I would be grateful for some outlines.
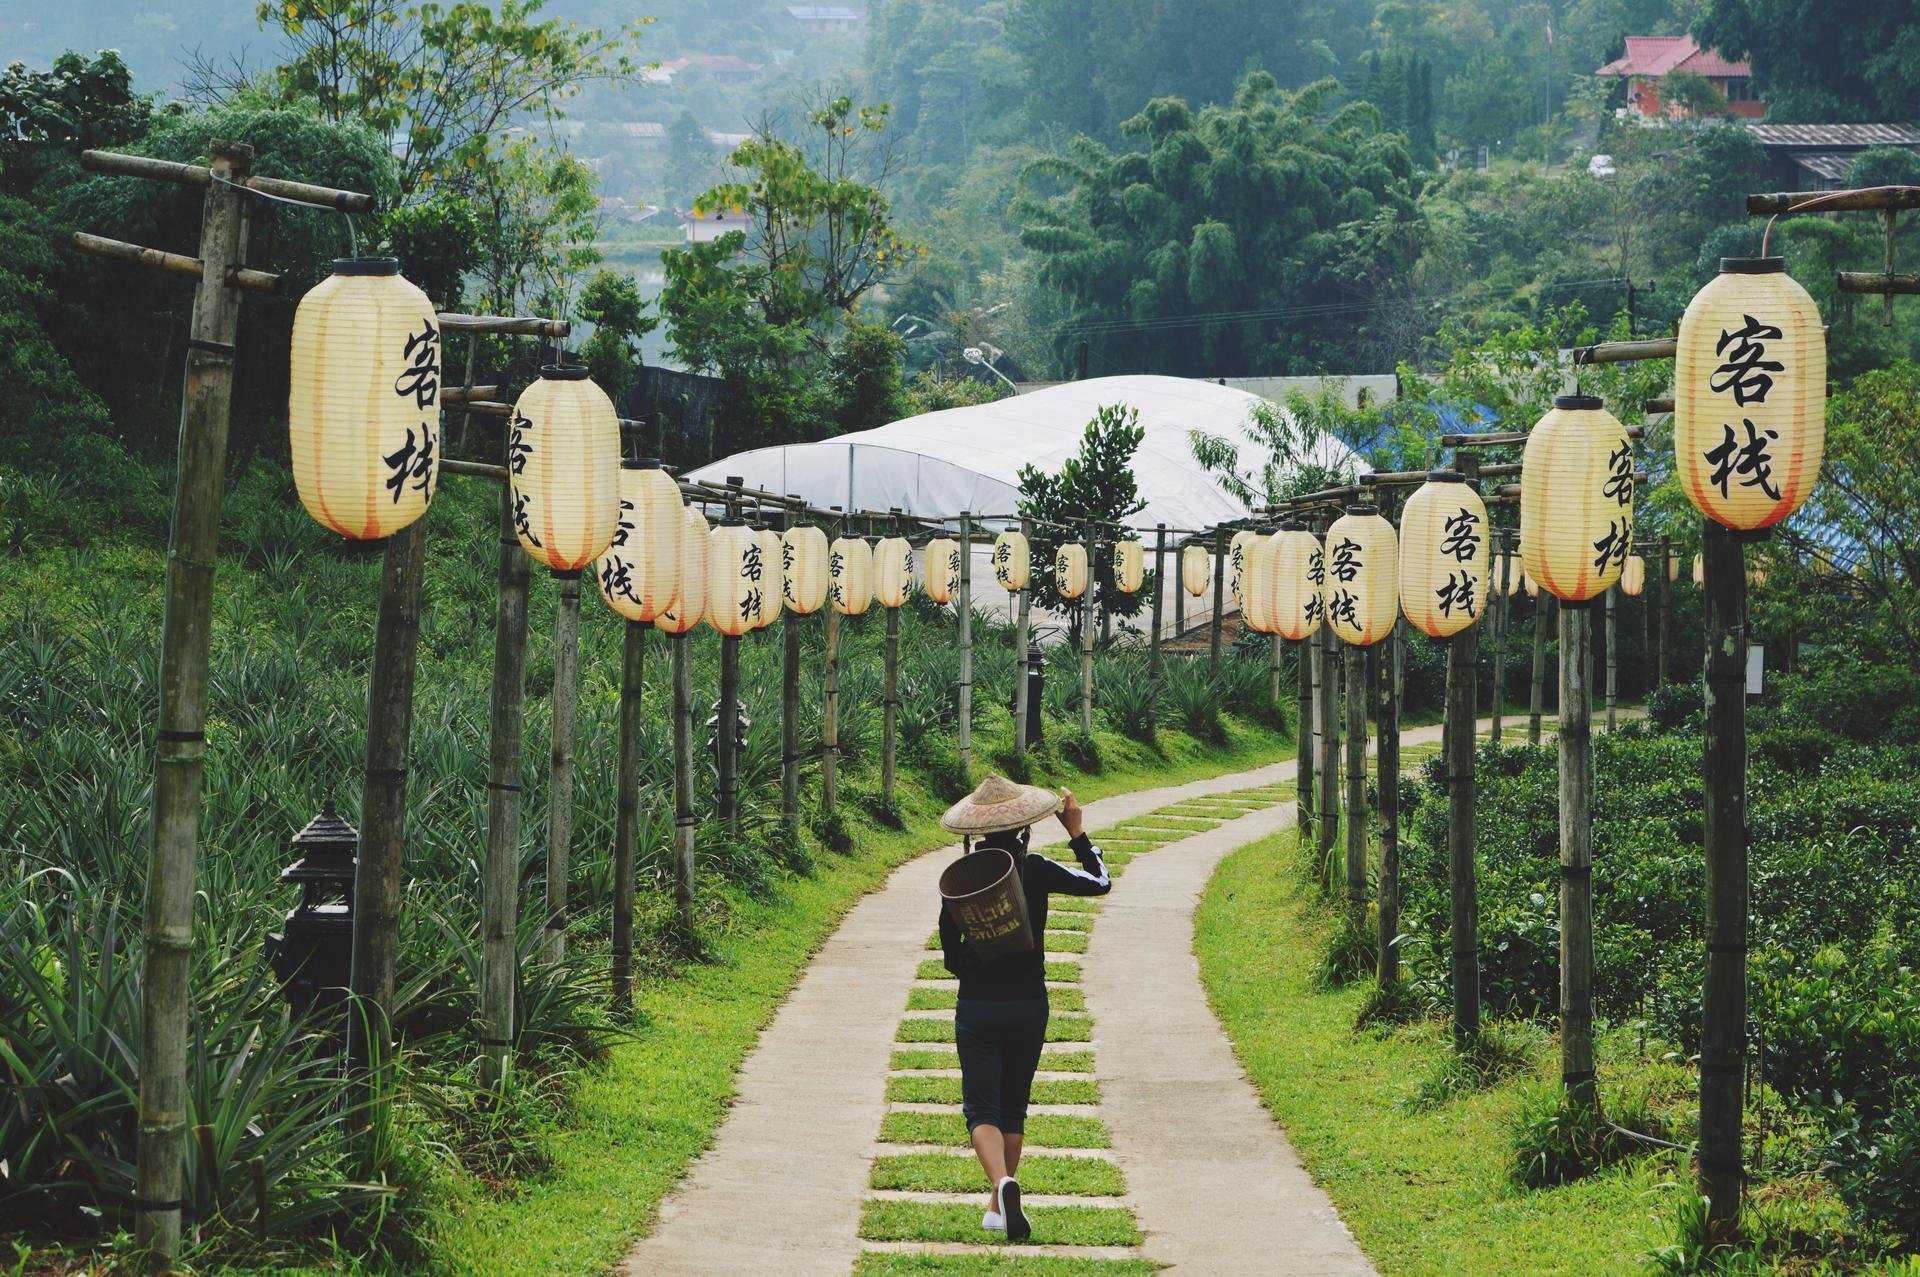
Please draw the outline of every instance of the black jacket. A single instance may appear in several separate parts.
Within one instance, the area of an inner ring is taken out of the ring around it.
[[[1069,841],[1080,867],[1068,866],[1035,852],[1020,855],[1022,882],[1036,948],[990,960],[980,959],[943,906],[940,913],[940,930],[945,966],[958,978],[960,998],[1003,1001],[1045,997],[1045,938],[1049,892],[1092,897],[1109,893],[1112,883],[1100,851],[1083,833]]]

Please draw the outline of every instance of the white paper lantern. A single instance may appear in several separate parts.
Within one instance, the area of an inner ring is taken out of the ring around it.
[[[706,617],[707,584],[710,534],[708,524],[702,512],[687,502],[683,507],[678,593],[672,605],[657,615],[654,622],[657,629],[672,635],[683,635],[698,626]]]
[[[1621,592],[1630,597],[1637,597],[1643,593],[1646,575],[1645,564],[1639,555],[1631,555],[1623,570],[1620,582]]]
[[[1181,585],[1189,596],[1198,597],[1205,593],[1213,573],[1212,557],[1207,548],[1199,544],[1189,544],[1183,549],[1181,557]]]
[[[1245,560],[1246,548],[1258,536],[1255,532],[1243,529],[1234,533],[1229,543],[1226,587],[1228,595],[1244,613],[1245,607]]]
[[[910,545],[903,537],[889,536],[879,540],[874,552],[875,596],[884,608],[893,609],[902,606],[911,592],[913,577],[913,553]]]
[[[809,615],[819,610],[826,601],[829,585],[828,573],[829,543],[825,533],[817,527],[803,524],[790,528],[782,535],[783,603],[786,610],[799,615]]]
[[[1471,626],[1481,616],[1487,595],[1488,513],[1482,498],[1457,471],[1431,470],[1427,482],[1408,498],[1402,513],[1398,554],[1399,597],[1407,620],[1431,638],[1447,638]]]
[[[651,622],[679,596],[682,547],[686,527],[684,503],[677,484],[655,459],[624,463],[621,474],[620,511],[616,534],[606,553],[597,561],[595,574],[605,603],[630,622]]]
[[[1592,396],[1561,396],[1528,434],[1523,461],[1520,542],[1522,560],[1529,578],[1563,602],[1577,603],[1598,597],[1617,582],[1632,544],[1634,481],[1633,447],[1625,428]]]
[[[1116,542],[1114,546],[1114,576],[1116,587],[1122,593],[1131,594],[1137,592],[1144,582],[1144,547],[1140,541],[1129,539]]]
[[[1301,522],[1283,522],[1271,540],[1264,564],[1273,583],[1273,617],[1275,632],[1292,642],[1305,639],[1318,632],[1324,618],[1324,602],[1320,587],[1324,579],[1324,559],[1320,541]]]
[[[708,540],[707,623],[723,636],[737,637],[758,626],[764,598],[771,581],[767,565],[762,562],[762,546],[754,533],[737,517],[724,518],[713,528]]]
[[[1024,534],[1016,530],[1001,532],[996,538],[992,552],[992,563],[996,580],[1002,588],[1012,592],[1026,588],[1030,574],[1030,545]]]
[[[760,609],[756,630],[770,627],[781,616],[784,594],[784,543],[780,532],[765,526],[755,526],[753,531],[760,548],[759,559],[763,587],[760,591]]]
[[[1054,567],[1056,588],[1063,599],[1077,600],[1086,592],[1088,581],[1088,569],[1086,549],[1080,542],[1069,542],[1061,544],[1056,553]]]
[[[1247,628],[1262,634],[1276,633],[1276,585],[1272,573],[1272,565],[1277,557],[1277,550],[1270,535],[1256,535],[1244,544],[1242,551],[1242,622]]]
[[[1346,512],[1330,526],[1325,541],[1325,595],[1328,623],[1339,638],[1356,646],[1371,646],[1390,634],[1399,614],[1397,583],[1397,546],[1393,527],[1371,504],[1348,505]]]
[[[425,513],[436,489],[441,450],[439,417],[440,347],[437,314],[423,291],[400,276],[394,259],[344,259],[334,262],[334,273],[302,297],[292,330],[288,416],[293,475],[302,504],[316,521],[345,537],[364,540],[385,538],[405,528]]]
[[[843,615],[856,616],[864,614],[873,600],[873,556],[870,544],[862,537],[848,536],[832,541],[829,557],[829,596],[835,610]]]
[[[612,404],[583,367],[546,366],[516,404],[510,426],[509,477],[515,533],[525,551],[558,574],[580,570],[600,556],[611,543],[618,526],[621,466],[618,419]]]
[[[924,548],[924,584],[927,597],[935,603],[945,604],[951,601],[957,593],[961,568],[959,543],[951,538],[933,538]]]

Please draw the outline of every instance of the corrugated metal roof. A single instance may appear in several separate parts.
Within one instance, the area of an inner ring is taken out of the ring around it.
[[[1750,126],[1752,132],[1763,144],[1772,147],[1803,147],[1821,149],[1860,148],[1878,145],[1920,147],[1920,129],[1898,124],[1866,123],[1862,124],[1758,124]]]
[[[1800,169],[1824,179],[1835,181],[1844,181],[1855,159],[1853,155],[1816,154],[1797,154],[1792,160]]]

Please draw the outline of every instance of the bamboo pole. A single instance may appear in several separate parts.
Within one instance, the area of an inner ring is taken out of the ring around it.
[[[1774,215],[1792,213],[1805,204],[1817,203],[1821,212],[1846,211],[1867,211],[1920,208],[1920,187],[1900,186],[1889,188],[1867,188],[1842,192],[1826,191],[1750,194],[1746,198],[1746,207],[1749,214]]]
[[[1380,875],[1378,885],[1378,954],[1376,972],[1379,983],[1386,984],[1398,980],[1399,870],[1399,825],[1398,792],[1400,753],[1398,678],[1404,621],[1398,620],[1378,651],[1380,695],[1376,707],[1376,728],[1378,737],[1376,770],[1379,804]]]
[[[616,834],[613,855],[613,889],[611,951],[611,1004],[617,1018],[630,1018],[632,1007],[632,934],[635,885],[634,870],[639,832],[639,793],[642,745],[646,623],[626,621],[623,628],[622,675],[619,709],[619,738],[617,772]]]
[[[1617,587],[1608,590],[1605,596],[1604,629],[1605,693],[1606,723],[1608,731],[1612,732],[1617,726],[1618,655],[1617,646],[1617,599],[1618,591]]]
[[[1365,650],[1348,643],[1343,651],[1346,746],[1346,850],[1344,876],[1348,905],[1356,923],[1363,922],[1367,899],[1368,824],[1365,791],[1366,782],[1367,724]]]
[[[1748,876],[1745,673],[1748,640],[1747,585],[1744,545],[1720,525],[1707,520],[1703,538],[1706,619],[1704,794],[1704,850],[1706,874],[1706,958],[1700,1062],[1699,1160],[1703,1194],[1709,1198],[1709,1221],[1723,1237],[1737,1226],[1743,1189],[1742,1140],[1746,1046]]]
[[[1560,673],[1559,736],[1559,782],[1561,958],[1561,1079],[1573,1104],[1598,1111],[1593,1032],[1593,939],[1591,813],[1592,773],[1590,659],[1592,610],[1591,604],[1559,608]]]
[[[1657,578],[1657,606],[1655,688],[1663,686],[1668,682],[1668,656],[1670,648],[1670,621],[1671,603],[1669,587],[1670,558],[1672,550],[1670,538],[1662,538],[1660,545],[1660,563]]]
[[[1555,608],[1555,599],[1542,589],[1534,601],[1532,662],[1529,719],[1529,745],[1536,746],[1540,745],[1544,692],[1546,627],[1551,621]]]
[[[1448,639],[1449,651],[1444,752],[1448,794],[1448,857],[1453,1035],[1457,1050],[1464,1050],[1477,1039],[1480,1021],[1480,987],[1477,944],[1478,918],[1476,853],[1477,827],[1475,760],[1478,626],[1470,626]]]
[[[799,614],[787,610],[783,622],[782,715],[782,820],[790,839],[799,837],[800,812],[799,790],[800,786],[800,705],[799,678],[802,649]]]
[[[1315,802],[1316,743],[1314,725],[1317,687],[1316,636],[1309,636],[1294,643],[1297,664],[1296,783],[1296,819],[1297,843],[1302,852],[1310,846],[1314,828]]]
[[[372,667],[368,685],[367,730],[361,806],[361,840],[355,869],[350,986],[356,1000],[347,1019],[348,1066],[357,1071],[377,1064],[385,1072],[390,1062],[388,1027],[392,1011],[405,849],[405,826],[410,730],[426,540],[425,515],[389,538],[384,550]],[[370,1084],[367,1096],[385,1095],[389,1088]],[[381,1050],[372,1051],[369,1034],[378,1032]]]
[[[1151,605],[1151,619],[1149,639],[1147,726],[1146,737],[1151,742],[1157,738],[1157,724],[1162,655],[1162,624],[1163,598],[1165,588],[1166,524],[1156,524],[1156,535],[1154,555],[1154,593]],[[1176,581],[1176,598],[1180,588]]]
[[[1506,643],[1512,603],[1507,593],[1511,583],[1512,553],[1504,549],[1498,554],[1491,613],[1491,637],[1494,645],[1493,678],[1491,693],[1491,714],[1490,739],[1496,745],[1500,743],[1503,732]]]
[[[235,186],[282,199],[350,213],[371,213],[375,205],[371,195],[310,184],[293,180],[252,175],[250,154],[245,168],[237,170],[221,165],[222,155],[213,154],[211,168],[142,156],[88,149],[79,155],[80,166],[88,171],[163,181],[239,194]],[[227,142],[229,160],[240,144]]]
[[[1185,600],[1187,596],[1184,581],[1184,574],[1180,569],[1180,559],[1185,547],[1175,547],[1179,551],[1175,556],[1176,579],[1174,583],[1174,632],[1176,640],[1184,637],[1186,631],[1185,622]]]
[[[829,604],[825,624],[825,676],[822,757],[822,811],[831,818],[837,807],[839,746],[838,739],[839,681],[839,640],[843,616]]]
[[[1323,889],[1331,894],[1333,878],[1333,853],[1339,832],[1340,772],[1339,662],[1337,655],[1337,641],[1330,628],[1324,625],[1320,633],[1319,672],[1319,728],[1321,755],[1317,769],[1320,792],[1316,808],[1320,822],[1318,845]]]
[[[1213,612],[1210,630],[1210,670],[1216,677],[1219,672],[1222,653],[1222,631],[1227,537],[1223,530],[1216,530],[1214,549]]]
[[[972,514],[964,510],[959,518],[960,540],[963,549],[957,599],[957,613],[960,650],[959,686],[957,690],[958,712],[957,738],[963,776],[970,784],[972,773],[972,700],[973,680],[972,591]]]
[[[517,979],[517,941],[524,699],[530,560],[521,548],[514,530],[511,486],[503,484],[496,612],[496,646],[490,704],[490,744],[486,857],[483,873],[480,1032],[483,1086],[497,1087],[506,1076],[514,1032],[513,1003]]]
[[[559,585],[553,648],[554,678],[551,700],[549,792],[548,797],[548,842],[546,866],[546,911],[544,953],[549,963],[562,961],[565,949],[574,781],[574,735],[578,701],[578,643],[580,608],[580,571],[553,573]]]
[[[898,682],[899,608],[889,607],[886,612],[883,660],[883,690],[882,801],[890,810],[894,802],[896,779],[896,741],[898,697]]]
[[[1096,600],[1097,573],[1095,567],[1097,561],[1093,523],[1089,520],[1085,526],[1083,542],[1088,564],[1088,578],[1084,601],[1082,605],[1083,617],[1081,628],[1080,717],[1082,735],[1090,738],[1093,730],[1094,636],[1097,609]]]
[[[676,907],[683,934],[692,935],[695,900],[695,859],[697,828],[694,797],[694,770],[692,736],[693,703],[692,698],[690,639],[686,633],[672,635],[672,744],[674,764],[674,800],[675,806],[673,868]]]
[[[150,248],[84,232],[76,232],[69,239],[73,247],[90,255],[160,270],[197,279],[204,278],[207,269],[200,258]],[[266,294],[277,292],[283,277],[272,273],[229,265],[222,274],[225,287]]]
[[[179,434],[174,508],[167,561],[142,979],[139,1118],[135,1195],[137,1240],[161,1270],[171,1266],[180,1238],[187,1111],[186,1062],[193,902],[204,774],[212,599],[239,312],[239,296],[223,284],[228,270],[244,264],[249,218],[247,205],[231,182],[245,182],[252,169],[251,147],[217,139],[210,144],[212,171],[223,179],[209,185],[203,203],[198,253],[207,267],[193,301]]]
[[[717,762],[717,801],[718,813],[730,838],[737,837],[739,830],[738,753],[736,741],[740,669],[740,636],[722,635],[720,642],[721,656],[719,702],[715,725],[715,739]]]

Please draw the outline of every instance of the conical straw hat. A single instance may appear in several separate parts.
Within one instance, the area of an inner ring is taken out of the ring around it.
[[[1015,783],[994,772],[988,775],[972,794],[953,805],[942,817],[940,823],[947,831],[973,836],[1025,827],[1058,809],[1060,802],[1058,795],[1043,788]]]

